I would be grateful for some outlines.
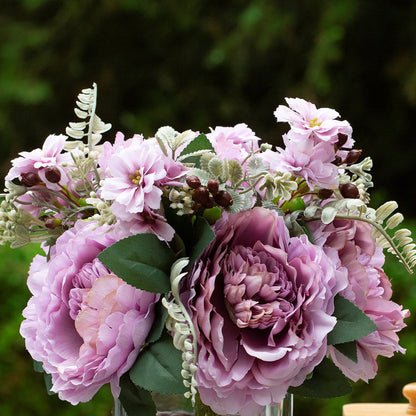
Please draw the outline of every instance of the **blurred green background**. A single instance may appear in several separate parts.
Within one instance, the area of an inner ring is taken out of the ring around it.
[[[374,201],[393,199],[399,202],[401,210],[409,220],[408,226],[415,230],[414,187],[416,144],[414,137],[414,123],[416,116],[416,3],[412,1],[304,0],[276,1],[166,0],[0,0],[0,175],[6,174],[17,152],[38,148],[49,133],[63,133],[69,121],[76,121],[72,111],[78,91],[96,82],[99,90],[98,113],[104,121],[113,123],[113,128],[105,137],[110,140],[119,129],[129,136],[136,132],[151,136],[161,125],[171,125],[179,131],[189,128],[205,132],[210,127],[246,122],[264,141],[278,144],[286,126],[277,125],[272,111],[288,97],[303,97],[321,106],[334,108],[353,125],[358,148],[374,159]],[[21,313],[30,295],[25,285],[28,266],[37,247],[15,250],[0,246],[0,414],[5,416],[110,415],[111,398],[106,388],[89,403],[74,407],[46,394],[41,375],[35,373],[18,332]],[[352,396],[326,401],[295,399],[295,415],[341,415],[342,403],[354,401],[401,402],[401,386],[416,379],[416,339],[413,335],[416,325],[412,316],[402,334],[402,344],[408,351],[407,355],[379,360],[380,373],[373,382],[355,384]],[[397,262],[389,261],[386,268],[393,282],[396,301],[415,311],[416,285]]]

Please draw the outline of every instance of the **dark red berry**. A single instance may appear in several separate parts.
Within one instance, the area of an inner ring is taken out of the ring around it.
[[[45,169],[45,177],[49,182],[54,183],[58,183],[61,179],[61,173],[57,167],[53,167],[53,166]]]
[[[323,188],[318,191],[318,197],[321,199],[327,199],[331,197],[333,193],[333,190],[324,188]]]
[[[355,185],[351,183],[344,183],[346,184],[342,184],[339,189],[340,189],[341,195],[345,198],[351,198],[355,199],[359,198],[359,191],[356,185]]]
[[[186,182],[188,186],[192,189],[195,189],[200,187],[201,185],[200,179],[196,176],[195,175],[191,175],[186,178]]]
[[[209,192],[207,188],[203,187],[198,187],[200,188],[195,189],[193,193],[193,199],[204,207],[207,208],[212,208],[214,205],[214,201]]]
[[[22,173],[21,176],[21,182],[23,186],[30,187],[34,186],[40,183],[42,181],[41,180],[38,174],[34,172],[30,172],[26,173]]]
[[[218,181],[213,179],[209,179],[207,185],[208,190],[210,191],[213,196],[219,192],[219,183]]]
[[[360,156],[362,152],[362,150],[360,149],[352,149],[354,150],[350,150],[347,155],[344,162],[349,165],[352,164],[356,163]]]
[[[232,205],[233,204],[233,200],[230,194],[227,192],[223,190],[222,190],[217,193],[213,195],[215,202],[220,206],[226,208]]]

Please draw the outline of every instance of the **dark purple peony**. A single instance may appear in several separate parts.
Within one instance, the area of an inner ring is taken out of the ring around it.
[[[329,258],[321,248],[310,243],[305,235],[291,239],[282,217],[262,207],[241,213],[226,216],[215,225],[216,237],[196,263],[191,273],[191,288],[183,294],[190,308],[198,339],[198,367],[196,375],[201,400],[219,414],[252,414],[268,404],[277,404],[283,399],[289,387],[301,385],[308,374],[321,362],[327,351],[326,337],[337,321],[333,316],[335,294],[346,287],[346,270],[337,270],[333,259]]]

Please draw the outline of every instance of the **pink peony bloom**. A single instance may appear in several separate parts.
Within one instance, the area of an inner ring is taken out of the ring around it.
[[[332,144],[325,142],[320,142],[316,143],[311,140],[298,140],[297,136],[293,134],[288,134],[283,136],[285,147],[284,149],[279,148],[277,152],[268,150],[261,154],[262,159],[269,166],[272,171],[290,172],[297,176],[303,177],[311,189],[317,186],[328,188],[334,188],[338,186],[338,182],[337,178],[338,174],[337,167],[332,163],[335,158],[335,152]]]
[[[46,171],[50,168],[58,169],[60,174],[59,184],[68,186],[69,178],[67,171],[62,165],[65,162],[69,162],[72,160],[70,154],[66,153],[61,153],[67,137],[63,135],[49,135],[44,142],[42,149],[36,149],[30,152],[23,152],[19,153],[21,157],[15,158],[12,162],[12,166],[5,179],[10,181],[16,178],[22,181],[22,175],[29,174],[37,174],[47,188],[58,191],[62,188],[56,183],[50,182],[45,175]]]
[[[36,256],[29,271],[28,286],[33,295],[23,313],[25,319],[22,323],[20,331],[26,342],[26,347],[34,360],[42,362],[44,370],[52,376],[52,391],[58,393],[59,397],[74,404],[89,401],[102,385],[110,382],[113,394],[116,398],[120,392],[119,383],[120,376],[128,371],[135,361],[152,325],[154,317],[153,306],[159,296],[132,287],[110,272],[97,258],[98,253],[122,237],[107,226],[97,228],[94,223],[86,223],[79,220],[74,227],[65,232],[51,249],[49,262],[44,256]]]
[[[317,109],[315,105],[303,99],[297,98],[286,98],[288,106],[279,105],[274,114],[278,122],[289,122],[293,131],[303,136],[314,138],[320,141],[329,142],[333,144],[338,141],[338,133],[342,133],[351,137],[352,129],[347,121],[334,120],[339,117],[339,113],[332,109],[328,108],[321,108]]]
[[[247,415],[255,413],[265,405],[280,403],[289,387],[301,385],[307,376],[321,361],[327,352],[326,337],[337,321],[332,315],[334,311],[334,295],[346,286],[346,274],[341,269],[337,271],[334,263],[319,247],[312,245],[304,235],[299,238],[290,238],[283,219],[274,212],[263,208],[256,208],[237,214],[225,215],[215,226],[216,237],[195,264],[191,273],[189,287],[183,292],[184,303],[189,305],[198,340],[198,366],[196,377],[201,400],[219,414],[238,414]]]
[[[390,281],[383,271],[384,257],[381,247],[377,247],[371,235],[371,225],[360,221],[356,221],[336,219],[332,224],[324,225],[319,222],[312,222],[310,226],[315,242],[324,247],[324,250],[333,249],[337,250],[342,267],[348,271],[349,284],[340,294],[352,302],[364,312],[377,326],[377,330],[357,341],[358,351],[358,363],[353,362],[333,347],[328,348],[334,361],[348,378],[354,381],[361,379],[367,381],[375,377],[378,369],[376,359],[378,355],[390,357],[397,351],[404,353],[405,351],[398,343],[399,339],[396,333],[406,326],[402,320],[409,316],[409,312],[391,300],[392,293]]]
[[[243,122],[232,127],[217,127],[214,129],[211,128],[211,133],[207,134],[207,137],[211,142],[218,157],[225,159],[235,159],[241,163],[250,153],[250,152],[258,149],[258,141],[260,140],[250,128]]]

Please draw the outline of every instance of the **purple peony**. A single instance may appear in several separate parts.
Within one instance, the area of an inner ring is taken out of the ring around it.
[[[347,377],[355,381],[362,379],[366,381],[375,377],[378,369],[376,359],[378,355],[390,357],[397,351],[404,353],[404,349],[399,346],[397,333],[406,326],[403,321],[409,315],[409,311],[391,300],[392,293],[390,281],[383,271],[384,257],[381,247],[377,247],[371,235],[371,225],[358,221],[335,219],[332,224],[324,225],[319,222],[312,222],[310,226],[315,242],[324,247],[324,250],[337,250],[341,262],[341,266],[347,270],[349,284],[340,294],[352,302],[364,312],[377,326],[377,330],[357,341],[358,353],[358,363],[353,362],[334,348],[330,346],[329,351],[334,361]]]
[[[52,376],[52,391],[58,393],[59,397],[74,404],[90,400],[102,385],[110,383],[115,398],[119,393],[119,378],[133,365],[153,323],[154,315],[153,308],[158,296],[132,287],[110,272],[97,258],[98,253],[122,237],[106,226],[98,227],[93,223],[78,222],[62,235],[51,249],[49,262],[44,256],[36,256],[29,271],[28,286],[33,295],[23,313],[25,319],[21,326],[21,333],[26,342],[26,347],[34,360],[41,362],[45,371]]]
[[[336,269],[334,261],[327,256],[322,249],[310,243],[306,236],[290,238],[283,219],[274,212],[263,208],[255,208],[249,211],[225,216],[215,226],[216,237],[191,270],[190,285],[183,295],[190,308],[198,339],[198,366],[196,377],[201,400],[219,414],[251,414],[261,409],[264,405],[280,403],[290,386],[299,386],[316,365],[320,363],[327,351],[326,337],[337,321],[332,315],[334,311],[334,296],[347,285],[345,271]]]

